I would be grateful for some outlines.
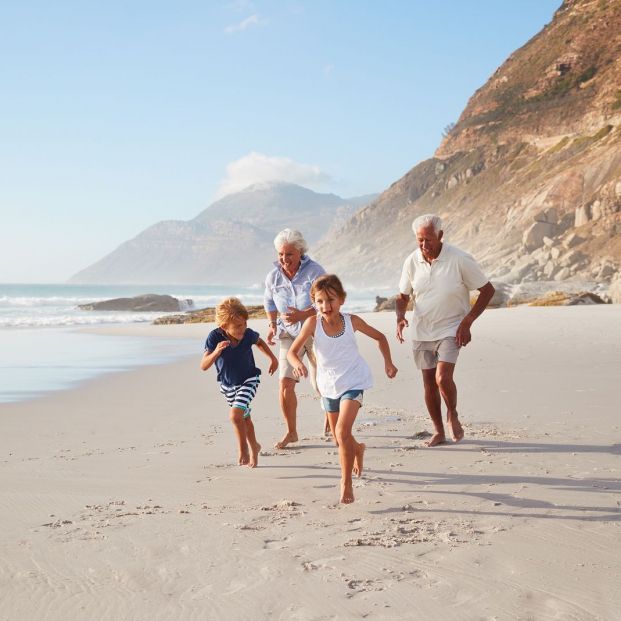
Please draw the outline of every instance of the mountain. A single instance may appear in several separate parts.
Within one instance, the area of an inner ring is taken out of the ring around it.
[[[621,3],[617,0],[565,0],[542,31],[512,54],[471,98],[463,112],[431,158],[418,164],[316,248],[315,258],[352,284],[397,284],[403,260],[416,246],[410,223],[417,216],[431,211],[444,219],[446,240],[472,252],[493,279],[510,283],[539,280],[596,280],[603,283],[619,277],[621,262]]]
[[[148,284],[217,284],[226,283],[248,285],[262,281],[276,257],[273,241],[276,234],[284,228],[295,228],[301,231],[310,245],[317,242],[335,222],[345,222],[363,205],[376,196],[343,199],[333,194],[320,194],[294,184],[274,182],[254,185],[216,201],[190,221],[162,221],[150,227],[94,264],[77,273],[69,281],[73,283]]]

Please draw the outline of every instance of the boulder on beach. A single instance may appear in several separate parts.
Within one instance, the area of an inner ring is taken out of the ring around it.
[[[210,323],[215,322],[215,306],[175,315],[169,315],[156,318],[153,322],[154,325],[184,324],[189,323]],[[249,314],[249,319],[266,319],[265,310],[262,305],[246,306]]]
[[[146,294],[128,298],[117,298],[94,303],[84,304],[78,306],[81,310],[110,311],[154,312],[176,312],[192,306],[192,300],[181,300],[168,295]]]

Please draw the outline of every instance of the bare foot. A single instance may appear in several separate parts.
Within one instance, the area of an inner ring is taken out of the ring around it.
[[[464,436],[464,431],[462,426],[458,418],[457,411],[453,415],[448,417],[448,424],[451,430],[452,437],[454,442],[458,442],[462,440]]]
[[[442,444],[444,444],[446,441],[445,435],[442,433],[436,433],[430,438],[431,439],[425,442],[426,447],[433,447]]]
[[[288,432],[280,441],[275,444],[275,448],[279,449],[283,449],[290,443],[294,443],[298,441],[298,436],[296,432]]]
[[[240,452],[238,460],[238,465],[246,465],[248,464],[250,459],[249,454],[246,449],[246,451]]]
[[[357,477],[361,477],[363,470],[363,465],[364,453],[367,446],[363,443],[359,443],[357,451],[354,459],[353,472]]]
[[[340,502],[344,504],[349,504],[354,502],[354,498],[352,482],[350,481],[347,483],[341,483],[341,495]]]
[[[258,442],[250,447],[250,457],[249,461],[247,465],[251,468],[255,468],[258,464],[259,452],[260,454],[261,446]]]

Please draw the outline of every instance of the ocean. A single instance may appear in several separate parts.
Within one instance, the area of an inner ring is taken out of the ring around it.
[[[191,339],[161,339],[93,334],[82,328],[106,325],[150,322],[168,313],[143,313],[112,311],[83,311],[77,305],[121,297],[131,297],[147,293],[168,294],[182,300],[192,300],[185,304],[185,310],[198,309],[214,305],[224,297],[235,295],[247,305],[262,305],[263,287],[229,287],[213,285],[176,285],[166,286],[35,284],[0,284],[0,403],[15,402],[38,397],[51,391],[66,389],[80,382],[103,374],[148,364],[160,364],[194,353],[200,355],[203,344]],[[372,291],[349,291],[345,311],[354,312],[372,310],[375,304],[375,294],[387,294],[376,289]]]

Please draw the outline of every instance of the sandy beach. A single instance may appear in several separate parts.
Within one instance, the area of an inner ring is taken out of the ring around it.
[[[164,338],[196,338],[196,356],[178,362],[104,376],[69,390],[22,403],[0,405],[0,620],[163,619],[253,619],[320,620],[328,619],[559,620],[619,619],[621,560],[621,423],[618,391],[621,377],[621,305],[602,306],[487,310],[473,327],[473,341],[461,354],[456,373],[460,415],[467,435],[461,443],[426,449],[423,441],[431,428],[409,347],[395,342],[393,313],[365,313],[366,320],[389,335],[398,377],[390,381],[384,376],[381,356],[369,339],[360,340],[361,351],[372,367],[376,386],[368,392],[354,432],[367,446],[364,476],[354,483],[355,504],[339,505],[339,472],[337,448],[322,434],[323,416],[307,382],[298,387],[300,443],[280,452],[271,447],[284,430],[277,404],[277,379],[263,374],[252,417],[263,448],[257,470],[237,466],[233,431],[212,370],[202,374],[198,366],[209,325],[129,326],[105,330]],[[265,321],[250,321],[265,336]],[[256,360],[264,370],[267,360],[257,351]]]

